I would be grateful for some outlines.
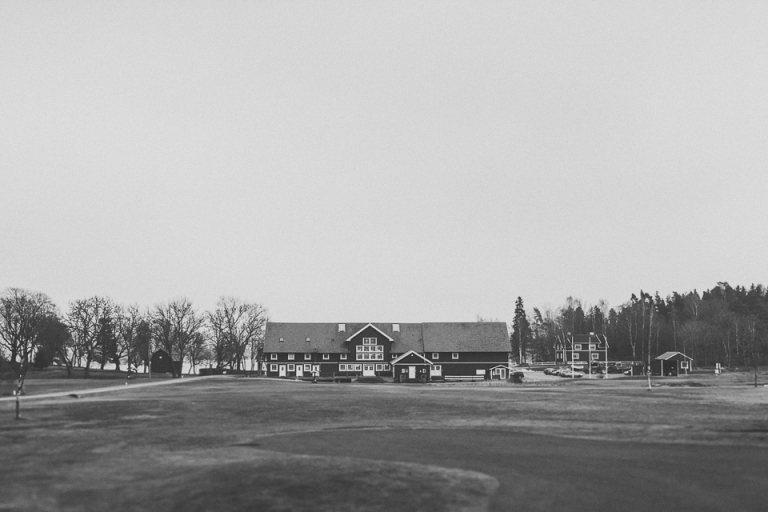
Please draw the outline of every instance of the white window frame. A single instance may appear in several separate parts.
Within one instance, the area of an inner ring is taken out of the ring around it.
[[[345,360],[343,361],[347,360],[347,354],[340,354],[340,360]]]
[[[304,356],[304,360],[311,360],[311,354],[309,354],[305,353]]]
[[[303,370],[306,372],[311,372],[312,366],[311,364],[304,364],[303,366]]]
[[[393,332],[400,332],[400,324],[392,324],[392,328]]]
[[[575,344],[574,346],[574,350],[582,350],[582,344]]]
[[[433,369],[436,371],[442,371],[442,365],[433,365]]]
[[[287,367],[287,371],[291,372],[294,371],[295,371],[295,364],[288,364]]]
[[[431,356],[432,354],[432,359],[434,360],[439,359],[439,353],[432,353]]]
[[[270,360],[276,360],[278,359],[278,355],[276,353],[272,353],[271,355],[270,353]]]
[[[346,369],[347,365],[342,363],[343,364],[339,364],[339,371],[347,371]]]
[[[376,345],[377,343],[377,338],[373,337],[364,337],[362,340],[363,345]]]
[[[572,360],[579,360],[580,358],[580,354],[576,353],[575,353],[573,354],[572,355]]]
[[[459,359],[459,353],[452,353],[452,359],[456,360]]]
[[[599,360],[600,356],[600,354],[598,353],[595,353],[591,354],[591,359],[594,360]]]
[[[271,372],[275,372],[278,371],[278,365],[276,364],[270,364],[270,370]]]
[[[597,350],[596,346],[597,345],[592,343],[590,344],[589,345],[589,349],[590,351]]]
[[[287,360],[291,361],[295,360],[295,354],[288,354]]]
[[[681,361],[680,369],[689,369],[689,362],[687,361]]]
[[[282,337],[280,337],[279,340],[280,343],[283,343],[284,342],[284,338]]]
[[[322,358],[325,362],[326,361],[330,360],[330,354],[325,353],[323,355],[322,353]]]

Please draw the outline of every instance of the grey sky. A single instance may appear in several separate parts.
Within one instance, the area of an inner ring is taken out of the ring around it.
[[[146,305],[184,295],[206,309],[222,294],[262,302],[276,321],[473,321],[476,314],[511,321],[517,295],[529,306],[560,305],[568,294],[592,304],[604,298],[614,307],[641,289],[665,293],[710,287],[722,279],[734,284],[766,283],[768,172],[768,2],[477,2],[104,2],[1,2],[0,8],[0,284],[46,291],[63,309],[69,300],[97,294]]]

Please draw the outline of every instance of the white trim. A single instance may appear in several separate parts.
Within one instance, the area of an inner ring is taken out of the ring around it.
[[[346,339],[346,341],[350,341],[359,334],[363,331],[369,327],[371,327],[377,331],[382,335],[388,340],[390,341],[394,341],[394,339],[389,336],[371,323],[368,323],[368,324]]]
[[[394,358],[391,362],[392,365],[396,364],[407,356],[411,354],[413,354],[422,359],[427,363],[431,365],[432,363],[431,361],[422,355],[417,352],[414,351],[414,350],[410,350],[395,359]]]
[[[668,360],[678,354],[692,361],[692,357],[690,357],[680,352],[666,352],[655,358],[655,360]],[[667,355],[667,356],[668,357],[664,358],[661,356],[664,356]]]

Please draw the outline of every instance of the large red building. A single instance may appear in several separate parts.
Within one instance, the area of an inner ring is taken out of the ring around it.
[[[501,322],[433,323],[285,323],[268,322],[266,329],[262,366],[264,374],[275,377],[333,377],[341,375],[394,377],[396,381],[473,376],[484,376],[493,367],[509,361],[510,343],[506,324]]]

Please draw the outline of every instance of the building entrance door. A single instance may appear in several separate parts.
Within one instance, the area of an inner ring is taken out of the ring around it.
[[[303,377],[303,365],[299,364],[297,364],[296,367],[296,377]]]
[[[409,366],[408,369],[408,378],[411,379],[416,379],[416,367],[414,366]]]
[[[363,376],[375,376],[375,367],[374,365],[364,364],[363,367]]]
[[[279,377],[286,377],[287,375],[287,371],[286,365],[279,365]]]

